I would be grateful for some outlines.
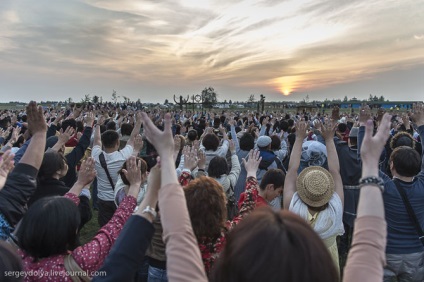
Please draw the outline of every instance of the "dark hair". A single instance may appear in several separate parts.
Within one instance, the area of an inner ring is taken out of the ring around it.
[[[189,141],[195,141],[197,139],[198,135],[197,131],[193,129],[191,130],[189,130],[187,134],[187,137]]]
[[[206,237],[215,239],[219,237],[224,226],[227,217],[226,198],[222,186],[217,181],[210,177],[203,176],[190,182],[184,189],[188,209],[194,233],[199,241],[202,237]]]
[[[22,135],[20,136],[19,136],[17,140],[13,145],[13,147],[21,147],[22,145],[25,141],[24,136]]]
[[[409,146],[407,147],[415,148],[415,141],[412,135],[407,132],[398,132],[391,138],[390,143],[390,147],[393,151],[396,147],[405,146]]]
[[[74,119],[67,119],[63,121],[62,122],[61,128],[64,132],[69,126],[76,130],[76,120]]]
[[[68,250],[73,250],[77,245],[77,233],[80,223],[80,214],[77,205],[71,200],[67,198],[59,196],[49,197],[38,199],[28,210],[24,216],[16,234],[19,241],[19,247],[26,253],[33,257],[35,261],[51,256],[62,254],[66,254]]]
[[[274,189],[279,187],[283,187],[285,179],[285,174],[282,170],[278,169],[268,169],[268,170],[264,175],[259,186],[261,190],[265,190],[266,186],[270,184],[274,184]]]
[[[393,162],[393,166],[397,173],[402,176],[407,177],[412,177],[416,175],[420,172],[421,168],[421,158],[418,152],[414,149],[408,146],[401,146],[394,149],[390,156],[390,161]]]
[[[141,175],[144,175],[147,171],[148,166],[147,165],[146,161],[138,157],[136,159],[137,166],[139,161],[141,162],[141,166],[140,169]],[[130,183],[126,177],[122,170],[124,169],[126,170],[127,168],[126,163],[125,161],[121,168],[118,172],[121,177],[122,180],[125,185],[130,185]]]
[[[76,131],[78,132],[82,132],[84,129],[84,125],[82,121],[77,121],[76,124]]]
[[[338,273],[329,252],[321,239],[305,220],[286,210],[275,212],[269,207],[263,207],[257,209],[237,225],[227,237],[226,245],[216,262],[209,278],[211,282],[225,281],[246,282],[266,281],[331,282],[339,281]]]
[[[105,132],[101,134],[101,139],[102,143],[105,148],[113,148],[117,143],[119,139],[119,135],[116,131],[112,130],[106,130]]]
[[[276,151],[274,150],[279,150],[281,147],[281,141],[280,137],[279,137],[276,135],[272,135],[271,138],[271,150]]]
[[[203,137],[202,144],[208,152],[209,151],[215,151],[218,149],[220,141],[219,140],[218,136],[212,133],[208,133]]]
[[[339,123],[337,127],[339,132],[343,132],[342,133],[346,132],[347,128],[347,125],[344,123]]]
[[[209,163],[208,170],[207,172],[210,177],[219,178],[221,175],[226,174],[227,174],[228,170],[228,164],[225,158],[217,156],[214,157],[214,159],[213,157]]]
[[[23,265],[21,259],[16,252],[11,246],[11,245],[4,241],[0,241],[0,281],[6,282],[19,281],[23,281],[23,277],[18,277],[11,275],[6,275],[7,272],[11,271],[15,272],[19,272],[23,271]]]
[[[294,133],[290,133],[287,137],[287,139],[290,144],[290,148],[292,148],[295,142],[296,138],[296,134]]]
[[[51,149],[48,149],[44,154],[41,166],[38,173],[38,177],[40,180],[45,179],[51,178],[58,170],[60,170],[64,169],[66,162],[67,162],[63,154]]]
[[[133,126],[132,125],[128,123],[125,123],[121,125],[121,132],[122,136],[130,136],[132,132],[133,128]]]
[[[294,125],[294,120],[293,119],[289,119],[288,122],[289,127],[293,127]]]
[[[280,126],[281,130],[284,130],[282,131],[287,132],[289,127],[289,123],[285,120],[281,120],[280,122]]]
[[[255,142],[255,138],[249,133],[244,133],[240,138],[239,143],[240,149],[245,151],[249,151],[253,149],[254,147]]]
[[[107,130],[116,130],[116,123],[113,121],[109,121],[106,125]]]

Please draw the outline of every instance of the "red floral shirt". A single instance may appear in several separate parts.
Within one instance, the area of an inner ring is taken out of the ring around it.
[[[91,241],[84,245],[77,248],[72,252],[72,256],[82,270],[86,271],[89,276],[93,276],[98,269],[100,268],[128,218],[131,216],[136,206],[136,199],[131,196],[125,197],[109,222],[99,230],[95,237]],[[64,264],[64,259],[67,254],[57,255],[41,259],[35,263],[33,258],[21,250],[18,250],[24,265],[24,270],[27,275],[23,281],[72,281],[70,277],[66,275],[66,270]],[[77,205],[79,204],[79,198],[74,194],[68,193],[64,196],[70,199]]]
[[[235,217],[232,221],[226,221],[225,226],[218,238],[212,238],[208,237],[198,238],[198,243],[206,273],[208,274],[212,268],[215,261],[225,246],[227,234],[248,214],[254,209],[256,205],[255,201],[252,201],[253,197],[245,197],[245,201],[240,204],[239,209],[239,216]],[[258,183],[255,177],[249,177],[246,181],[246,193],[251,194],[258,190]],[[191,175],[187,172],[183,172],[180,176],[179,181],[182,186],[188,185],[191,180]]]
[[[256,178],[252,177],[249,177],[246,182],[246,185],[245,192],[241,193],[238,203],[239,210],[246,199],[247,196],[251,198],[251,200],[255,202],[257,208],[258,207],[269,206],[268,202],[261,196],[258,193],[259,186],[258,185]]]

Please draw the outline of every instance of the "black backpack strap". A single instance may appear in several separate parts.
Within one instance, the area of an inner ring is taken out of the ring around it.
[[[115,186],[112,179],[110,174],[108,170],[105,158],[103,151],[99,156],[99,160],[102,167],[105,171],[110,184],[113,190],[115,189]]]
[[[399,184],[397,180],[396,179],[392,182],[394,182],[398,191],[401,196],[409,216],[414,225],[417,232],[419,236],[419,239],[423,245],[424,247],[424,233],[420,225],[411,205],[407,196],[404,190]]]

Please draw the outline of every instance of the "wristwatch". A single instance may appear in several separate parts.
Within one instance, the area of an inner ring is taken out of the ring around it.
[[[142,214],[147,213],[151,214],[154,220],[156,218],[157,214],[157,212],[152,207],[148,206],[142,211]]]

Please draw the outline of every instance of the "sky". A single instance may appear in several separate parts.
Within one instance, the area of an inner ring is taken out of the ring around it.
[[[214,0],[0,0],[0,102],[38,100],[65,100],[70,97],[75,101],[81,100],[86,94],[102,96],[104,100],[111,100],[113,89],[119,96],[147,102],[173,101],[173,96],[198,94],[206,87],[212,86],[218,95],[218,100],[246,101],[252,93],[258,99],[260,94],[265,95],[267,101],[287,101],[337,99],[350,98],[367,99],[370,94],[393,100],[424,100],[424,0],[366,0],[362,1],[318,0]]]

